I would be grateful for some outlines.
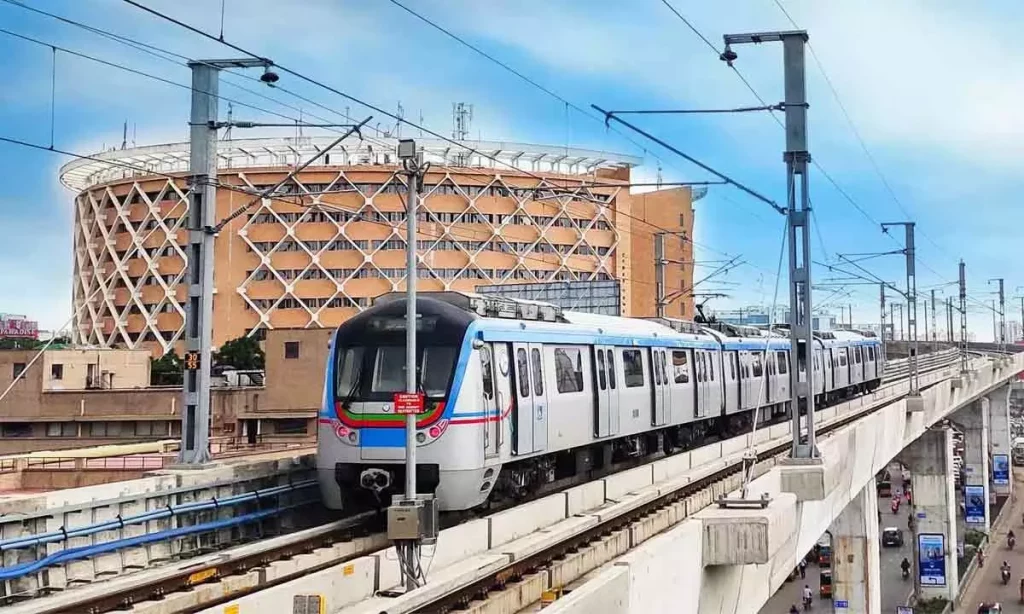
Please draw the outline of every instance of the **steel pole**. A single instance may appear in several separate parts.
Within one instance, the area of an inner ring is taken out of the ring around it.
[[[887,358],[886,348],[887,344],[886,325],[886,315],[885,310],[886,306],[885,293],[885,283],[879,284],[880,294],[880,326],[882,350],[882,357]]]
[[[417,335],[416,285],[418,277],[417,262],[416,224],[418,179],[416,171],[407,174],[407,240],[406,277],[407,289],[406,320],[406,392],[414,394],[418,392],[417,353],[416,349]],[[417,486],[416,479],[416,424],[417,414],[407,414],[405,424],[406,448],[406,477],[405,484],[406,498],[410,500],[415,499]]]
[[[654,245],[656,273],[656,316],[659,318],[665,318],[665,274],[664,233],[658,232],[654,234]]]
[[[183,388],[182,437],[179,456],[180,463],[192,465],[209,462],[210,380],[212,330],[214,234],[206,231],[216,225],[217,132],[209,126],[218,119],[218,91],[219,69],[209,63],[191,62],[192,78],[190,128],[190,188],[188,220],[188,246],[185,277],[188,281],[184,337],[185,363]]]
[[[967,344],[967,326],[966,303],[966,279],[965,264],[962,259],[959,264],[959,299],[961,322],[960,330],[961,362],[961,371],[965,373],[968,369]]]

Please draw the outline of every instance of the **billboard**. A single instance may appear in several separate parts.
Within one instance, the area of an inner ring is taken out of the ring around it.
[[[28,320],[26,316],[7,314],[0,314],[0,338],[32,339],[34,340],[38,339],[38,322]]]
[[[969,524],[984,524],[987,500],[984,486],[980,485],[968,485],[964,487],[965,497],[965,521]]]
[[[919,583],[924,586],[945,586],[947,582],[946,577],[946,564],[944,540],[944,534],[918,534]]]
[[[993,454],[993,483],[996,485],[1005,486],[1010,484],[1010,460],[1008,455],[1004,454]]]

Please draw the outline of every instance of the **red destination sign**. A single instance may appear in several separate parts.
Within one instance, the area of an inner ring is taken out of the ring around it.
[[[23,316],[0,314],[0,338],[9,338],[38,339],[38,323],[27,319]]]
[[[394,394],[393,399],[395,413],[405,415],[414,415],[422,413],[424,409],[424,395],[421,393],[411,393],[402,392]]]

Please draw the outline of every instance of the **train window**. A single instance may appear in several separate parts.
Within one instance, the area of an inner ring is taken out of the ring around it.
[[[715,356],[711,352],[707,353],[710,380],[713,381],[715,380],[714,364],[715,360]]]
[[[624,376],[624,380],[626,388],[639,387],[644,386],[644,380],[642,355],[640,350],[622,350]]]
[[[661,372],[662,380],[666,385],[670,382],[667,376],[666,361],[666,353],[663,349],[659,354],[659,365]]]
[[[751,355],[752,371],[753,377],[761,377],[764,373],[760,354],[755,353]]]
[[[614,352],[611,350],[607,350],[607,370],[609,385],[610,389],[616,389],[616,378],[614,364]]]
[[[734,352],[729,352],[728,357],[729,357],[730,373],[730,380],[734,382],[737,378],[737,372],[736,368],[737,354]]]
[[[492,359],[490,349],[486,346],[480,349],[480,356],[482,377],[483,391],[484,398],[489,400],[493,398],[493,374]]]
[[[854,351],[855,359],[856,363],[859,364],[862,362],[862,348],[859,346],[857,346]]]
[[[662,383],[662,379],[660,370],[658,364],[658,351],[654,350],[651,354],[652,359],[651,368],[655,385],[660,386]]]
[[[607,385],[604,355],[604,351],[600,349],[596,351],[596,356],[597,364],[596,369],[598,377],[598,382],[600,390],[606,390]]]
[[[404,346],[386,346],[378,348],[373,375],[371,392],[382,393],[404,392],[406,388],[406,359]]]
[[[529,380],[529,370],[526,350],[521,348],[517,350],[517,375],[519,382],[520,397],[527,397],[530,395]]]
[[[699,351],[695,351],[694,357],[695,380],[698,382],[704,382],[703,356],[703,352]]]
[[[848,365],[846,348],[842,348],[839,352],[839,367],[845,367]]]
[[[336,394],[340,396],[352,396],[356,392],[355,388],[359,381],[359,374],[361,370],[364,352],[364,348],[360,347],[352,347],[344,349],[345,351],[339,355],[339,363],[337,367],[338,378],[337,379]]]
[[[781,374],[785,374],[788,372],[787,363],[787,359],[785,351],[777,351],[776,353],[778,364],[778,372]]]
[[[584,391],[583,380],[582,359],[580,350],[576,348],[555,348],[554,357],[556,377],[556,387],[559,393],[572,393]]]
[[[447,390],[457,353],[457,349],[453,347],[435,346],[424,348],[420,369],[421,387],[426,395],[432,397],[443,396]]]
[[[533,348],[531,351],[531,358],[533,381],[534,394],[537,396],[543,395],[544,390],[543,385],[543,378],[542,357],[539,349]]]

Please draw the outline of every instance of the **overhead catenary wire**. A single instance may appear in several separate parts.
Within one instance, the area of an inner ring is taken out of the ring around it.
[[[446,136],[364,100],[293,69],[272,61],[241,46],[226,40],[222,40],[198,28],[134,0],[121,0],[126,3],[152,15],[208,39],[222,44],[247,56],[267,62],[283,72],[386,116],[401,123],[420,130],[452,145],[543,182],[543,178],[531,172],[526,171],[511,163],[489,154],[455,139]],[[672,231],[647,221],[642,221],[647,224],[662,231],[668,232]],[[620,212],[624,216],[639,220],[628,213]]]

